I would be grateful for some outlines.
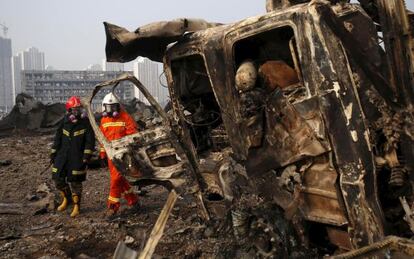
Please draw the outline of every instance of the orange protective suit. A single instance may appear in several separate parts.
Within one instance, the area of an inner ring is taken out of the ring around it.
[[[120,199],[123,194],[126,200],[128,205],[132,206],[136,204],[138,200],[138,196],[134,193],[130,185],[126,179],[121,175],[115,167],[111,160],[108,157],[108,165],[110,172],[110,191],[108,199],[108,207],[115,212],[119,211],[120,205]],[[105,137],[110,141],[122,138],[122,137],[133,134],[137,132],[137,127],[135,121],[122,109],[118,117],[102,117],[101,122],[100,128]],[[105,159],[107,157],[105,152],[102,147],[100,154],[101,159]]]

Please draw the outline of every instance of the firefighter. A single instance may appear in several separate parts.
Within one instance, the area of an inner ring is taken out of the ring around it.
[[[117,98],[113,93],[109,93],[104,98],[102,104],[102,117],[100,125],[100,128],[105,137],[110,141],[122,138],[122,137],[133,134],[137,132],[137,126],[135,122],[124,109],[122,109]],[[108,216],[110,217],[116,214],[120,207],[120,199],[122,195],[125,198],[129,207],[138,207],[138,197],[134,192],[127,180],[119,173],[110,159],[106,155],[105,150],[101,148],[100,156],[102,160],[108,159],[107,160],[110,173],[110,191],[108,199]]]
[[[60,206],[56,209],[63,212],[67,207],[71,198],[73,204],[73,209],[70,216],[75,218],[80,212],[80,204],[82,192],[82,182],[86,180],[86,166],[91,157],[95,144],[95,136],[88,119],[81,105],[79,97],[71,96],[66,104],[66,108],[67,112],[60,124],[55,135],[53,146],[51,151],[52,175],[56,187],[60,192],[62,199]]]

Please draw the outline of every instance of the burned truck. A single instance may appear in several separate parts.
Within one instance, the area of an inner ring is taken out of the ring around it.
[[[414,256],[414,243],[408,239],[413,236],[414,226],[413,206],[414,148],[414,61],[414,17],[405,7],[403,1],[360,1],[359,5],[345,1],[296,1],[280,0],[267,2],[268,13],[232,24],[223,25],[190,19],[181,19],[142,26],[133,32],[105,22],[107,38],[106,52],[108,61],[126,62],[142,56],[164,63],[172,106],[170,114],[164,112],[137,79],[129,75],[101,84],[95,91],[106,85],[114,85],[123,80],[132,80],[164,118],[164,124],[115,143],[105,141],[95,126],[95,131],[122,173],[135,184],[162,184],[172,190],[186,191],[190,185],[200,199],[200,210],[206,219],[230,219],[235,239],[245,249],[252,249],[257,257],[290,257],[336,255],[341,258],[364,256],[374,253],[405,253]]]

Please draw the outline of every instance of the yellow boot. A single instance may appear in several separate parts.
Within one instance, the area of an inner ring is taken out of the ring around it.
[[[61,211],[60,212],[65,210],[66,209],[68,204],[68,200],[66,196],[66,193],[63,191],[61,191],[60,194],[62,198],[62,202],[57,209],[57,211]]]
[[[74,204],[72,212],[70,216],[73,217],[75,217],[79,215],[80,211],[80,196],[78,195],[74,195],[72,196],[73,206]]]

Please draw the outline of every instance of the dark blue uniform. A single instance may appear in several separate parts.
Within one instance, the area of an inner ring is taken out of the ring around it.
[[[84,161],[89,159],[95,147],[95,138],[94,133],[87,118],[80,119],[75,123],[71,122],[66,115],[59,125],[57,132],[56,132],[52,149],[52,154],[54,154],[54,161],[52,170],[53,174],[53,179],[58,182],[67,180],[67,182],[83,182],[86,178],[86,173]]]

